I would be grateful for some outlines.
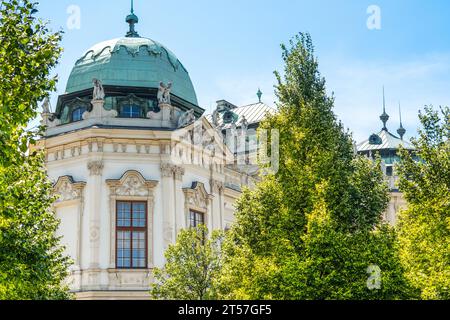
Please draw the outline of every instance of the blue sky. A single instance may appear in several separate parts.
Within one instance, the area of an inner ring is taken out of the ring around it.
[[[382,111],[382,85],[386,88],[387,110],[391,117],[387,127],[394,132],[399,127],[398,102],[402,104],[404,124],[408,131],[407,137],[415,134],[418,124],[417,113],[425,104],[450,105],[450,1],[442,0],[317,0],[313,1],[299,0],[135,0],[135,12],[140,19],[137,29],[141,36],[148,37],[162,43],[175,53],[189,71],[201,106],[209,112],[215,105],[215,100],[224,99],[238,105],[256,102],[256,91],[261,87],[264,102],[274,106],[274,70],[282,70],[280,43],[285,43],[298,32],[310,32],[314,41],[322,75],[326,78],[328,90],[336,95],[336,113],[359,141],[380,130],[382,126],[378,118]],[[122,36],[127,30],[125,19],[130,7],[130,0],[69,0],[40,0],[40,17],[50,20],[53,30],[63,29],[65,33],[62,44],[64,51],[60,64],[55,71],[60,77],[58,91],[51,99],[54,107],[57,95],[63,93],[73,64],[83,52],[97,42]],[[381,30],[368,30],[366,23],[369,15],[366,8],[376,4],[381,10]],[[81,9],[81,29],[67,29],[69,15],[66,11],[71,4]]]

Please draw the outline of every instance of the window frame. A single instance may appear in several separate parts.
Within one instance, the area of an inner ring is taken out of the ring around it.
[[[83,120],[83,115],[86,111],[87,113],[87,107],[83,106],[78,106],[72,110],[71,115],[71,122],[79,122]],[[80,118],[79,120],[75,120],[74,115],[76,111],[78,111],[79,110],[84,110],[84,111],[80,113]]]
[[[393,166],[386,166],[386,176],[390,177],[394,176],[394,170]]]
[[[141,106],[136,104],[125,104],[121,106],[120,113],[120,118],[129,119],[138,119],[142,118],[142,110],[143,110]],[[130,111],[128,116],[123,115],[125,114],[124,110],[125,108],[129,108]],[[134,108],[135,108],[139,111],[137,112],[138,116],[136,117],[131,116],[134,114],[133,109]]]
[[[189,228],[196,228],[201,225],[206,226],[206,214],[203,212],[196,210],[189,209]],[[195,219],[196,225],[194,227],[191,223],[192,221],[191,217],[193,213],[194,214],[196,219],[199,215],[202,217],[202,222],[200,223]]]
[[[148,203],[145,201],[123,200],[116,200],[116,206],[115,229],[115,265],[116,269],[125,270],[141,270],[148,269],[148,259],[149,255],[148,234],[149,227],[148,218]],[[130,232],[130,266],[128,267],[118,266],[118,234],[120,231],[125,232]],[[133,267],[133,232],[144,232],[145,236],[145,265],[142,267]],[[119,212],[118,208],[120,203],[127,203],[131,204],[130,219],[130,227],[119,227],[118,221],[119,216]],[[145,227],[133,227],[133,204],[143,204],[145,208]]]

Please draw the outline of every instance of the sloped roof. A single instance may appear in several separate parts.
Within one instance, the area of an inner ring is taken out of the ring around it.
[[[381,132],[377,134],[381,139],[381,144],[371,144],[369,139],[357,144],[357,151],[360,152],[380,150],[398,150],[402,145],[405,149],[412,150],[416,149],[408,141],[403,140],[386,130],[382,130]]]
[[[275,113],[275,109],[261,102],[256,103],[231,109],[230,111],[234,113],[239,116],[237,123],[238,124],[244,116],[250,125],[260,123],[265,117],[267,113],[273,114]],[[223,125],[223,120],[220,116],[219,121],[219,125],[223,129],[227,129],[231,127],[231,124]],[[212,123],[212,115],[206,115],[206,119]]]

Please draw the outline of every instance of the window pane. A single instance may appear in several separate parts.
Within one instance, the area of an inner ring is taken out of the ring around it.
[[[195,226],[196,228],[196,225],[195,212],[192,212],[191,210],[190,215],[190,227],[194,228]]]
[[[200,225],[204,224],[204,214],[202,213],[191,211],[190,214],[190,226],[193,227],[197,227]]]
[[[84,107],[78,107],[80,108],[76,108],[72,113],[72,121],[75,122],[83,120],[82,117],[83,113],[87,111],[88,110]]]
[[[139,106],[135,105],[126,105],[128,106],[123,106],[121,115],[122,117],[131,118],[140,118],[141,116],[141,109]]]
[[[146,227],[146,207],[145,203],[133,203],[133,227],[144,228]]]
[[[120,268],[127,268],[131,267],[131,259],[130,261],[131,255],[131,233],[127,231],[118,231],[117,234],[117,267]]]
[[[146,265],[146,245],[145,232],[133,232],[133,267],[138,268],[144,268]]]
[[[202,213],[197,213],[197,226],[203,224],[204,224],[204,217]]]
[[[120,227],[130,227],[131,225],[131,203],[127,202],[119,202],[117,206],[117,226]]]

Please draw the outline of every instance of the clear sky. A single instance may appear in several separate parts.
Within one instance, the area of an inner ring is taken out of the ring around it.
[[[336,113],[359,141],[380,130],[382,126],[378,116],[382,113],[382,85],[386,88],[387,111],[391,117],[387,128],[395,132],[399,125],[398,102],[402,105],[404,123],[408,137],[415,134],[418,125],[417,112],[425,105],[450,105],[450,0],[318,0],[312,1],[297,0],[135,0],[135,13],[141,18],[137,28],[140,35],[161,42],[177,55],[189,72],[195,87],[200,105],[209,112],[221,98],[238,105],[256,102],[258,86],[264,92],[263,101],[274,106],[274,70],[282,70],[280,43],[285,43],[298,32],[311,32],[322,74],[326,78],[328,91],[336,95]],[[56,96],[63,93],[71,68],[84,51],[97,42],[123,36],[128,27],[124,20],[130,9],[130,0],[40,0],[39,14],[42,18],[50,20],[52,29],[65,31],[63,42],[64,52],[59,66],[55,71],[60,77],[57,94],[52,96],[52,105],[55,106]],[[366,22],[373,15],[367,11],[370,5],[376,5],[380,10],[381,29],[369,29]],[[71,15],[68,10],[72,4],[80,8],[80,29],[68,28],[67,23]]]

